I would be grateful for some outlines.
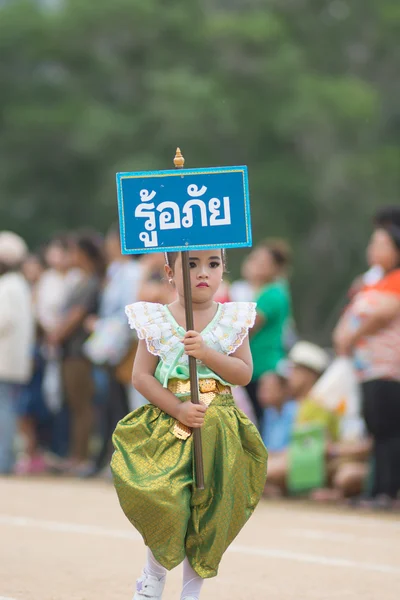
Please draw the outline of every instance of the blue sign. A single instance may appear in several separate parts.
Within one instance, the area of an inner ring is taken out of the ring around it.
[[[203,250],[211,248],[247,247],[252,245],[247,166],[246,166],[129,173],[117,173],[117,186],[122,250],[123,254],[134,254],[154,252],[179,251],[193,249]]]

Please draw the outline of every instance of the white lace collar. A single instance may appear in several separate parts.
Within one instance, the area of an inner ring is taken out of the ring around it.
[[[167,362],[176,358],[178,354],[183,354],[183,347],[182,339],[186,330],[177,323],[167,306],[160,304],[144,302],[139,302],[127,306],[125,310],[131,328],[136,330],[139,338],[146,340],[148,351]],[[204,340],[207,345],[225,354],[232,354],[243,342],[249,330],[254,324],[256,313],[256,304],[251,302],[231,302],[219,305],[215,316],[201,333]],[[188,359],[183,355],[183,361]]]

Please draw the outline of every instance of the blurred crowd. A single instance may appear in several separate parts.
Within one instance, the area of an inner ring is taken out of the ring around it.
[[[389,509],[398,507],[400,484],[400,207],[384,207],[375,216],[367,250],[368,270],[349,285],[348,296],[328,350],[299,338],[294,320],[290,289],[291,255],[289,245],[282,239],[269,239],[256,246],[243,261],[240,281],[222,281],[217,301],[256,301],[257,317],[250,338],[254,367],[253,379],[247,387],[234,389],[235,401],[257,426],[269,451],[269,472],[265,496],[306,495],[316,502],[350,501],[355,505]],[[56,236],[35,254],[30,254],[24,241],[12,232],[0,232],[0,473],[26,475],[48,473],[80,477],[109,477],[109,462],[112,452],[111,436],[118,420],[147,401],[132,388],[130,379],[137,341],[125,318],[125,305],[141,300],[170,304],[176,293],[164,275],[164,255],[150,254],[134,257],[121,255],[118,227],[114,227],[103,237],[89,230]]]

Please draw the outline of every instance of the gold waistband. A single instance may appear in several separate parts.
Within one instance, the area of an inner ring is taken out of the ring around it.
[[[214,379],[199,379],[199,399],[200,403],[208,407],[217,395],[227,394],[231,394],[231,388]],[[190,380],[171,379],[168,383],[168,388],[173,394],[189,395],[191,391]],[[191,435],[192,431],[190,428],[176,420],[173,430],[175,436],[180,439],[185,440]]]
[[[198,383],[199,383],[199,390],[200,394],[214,393],[214,395],[221,394],[227,394],[231,393],[231,388],[228,386],[221,383],[217,380],[209,378],[204,379],[200,379]],[[173,394],[189,395],[191,391],[190,380],[171,379],[168,383],[168,388]]]

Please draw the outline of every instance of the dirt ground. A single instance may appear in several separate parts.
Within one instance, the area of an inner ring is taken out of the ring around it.
[[[62,479],[0,479],[0,600],[131,600],[134,583],[142,568],[145,552],[141,539],[128,523],[120,509],[112,485],[101,482],[79,482]],[[343,509],[323,509],[299,503],[272,503],[263,501],[250,521],[224,557],[218,578],[206,581],[201,600],[398,600],[400,585],[400,520],[395,517],[366,515]],[[169,575],[164,600],[179,600],[181,571],[178,567]]]

